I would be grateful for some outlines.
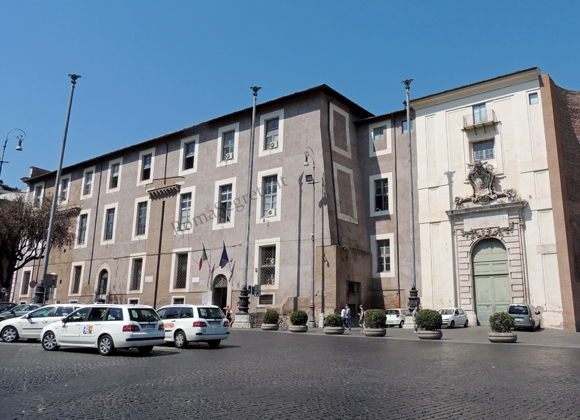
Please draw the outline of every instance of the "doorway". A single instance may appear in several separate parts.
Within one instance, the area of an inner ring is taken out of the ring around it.
[[[212,303],[220,307],[220,308],[224,308],[227,304],[227,278],[223,275],[219,274],[214,280],[214,287]]]
[[[472,252],[472,263],[474,279],[475,296],[477,320],[479,325],[489,325],[489,316],[500,311],[507,311],[508,307],[511,302],[511,293],[507,255],[507,251],[502,242],[496,239],[487,239],[478,243],[474,248]]]

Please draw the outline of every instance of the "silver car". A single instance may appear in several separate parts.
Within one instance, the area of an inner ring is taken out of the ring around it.
[[[405,321],[406,316],[411,314],[409,310],[404,308],[392,308],[386,310],[386,326],[399,326],[399,328],[403,328]]]
[[[467,328],[469,323],[467,315],[463,309],[453,307],[455,308],[444,308],[439,311],[442,317],[442,325],[448,328],[453,328],[456,326],[463,326]]]
[[[41,308],[44,305],[40,304],[22,304],[5,311],[0,313],[0,321],[12,318],[19,317],[28,313],[34,310]]]
[[[541,317],[540,312],[533,305],[527,304],[510,304],[508,310],[508,314],[512,316],[514,319],[515,328],[526,328],[535,331],[535,329],[540,327],[541,321]]]

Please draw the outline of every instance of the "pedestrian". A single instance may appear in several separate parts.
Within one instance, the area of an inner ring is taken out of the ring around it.
[[[351,311],[348,305],[345,305],[345,329],[347,326],[350,332],[351,329]]]
[[[346,305],[341,311],[341,316],[343,324],[343,327],[347,328],[346,327]]]
[[[231,325],[231,310],[229,306],[230,305],[225,305],[227,306],[223,308],[227,319],[230,323]]]
[[[363,305],[360,305],[359,320],[359,327],[363,328],[364,330],[364,317],[365,311]]]
[[[418,329],[417,325],[417,321],[416,319],[418,311],[419,313],[419,308],[420,307],[416,306],[412,313],[413,317],[414,327],[414,332],[417,333],[417,329]]]

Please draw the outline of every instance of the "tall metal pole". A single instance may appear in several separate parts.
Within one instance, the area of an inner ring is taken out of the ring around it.
[[[410,233],[411,255],[411,265],[412,269],[411,280],[411,287],[409,299],[409,308],[413,309],[420,304],[420,299],[418,296],[418,292],[416,289],[416,275],[415,252],[415,240],[414,217],[414,196],[413,177],[412,154],[412,142],[411,129],[409,93],[411,83],[414,79],[408,79],[402,82],[406,88],[406,102],[405,102],[407,118],[408,148],[409,181],[409,183]]]
[[[305,161],[304,165],[308,167],[308,157],[312,157],[312,161],[313,177],[311,183],[313,188],[312,205],[312,231],[311,236],[312,248],[311,271],[312,276],[311,281],[311,298],[309,316],[308,324],[309,328],[316,328],[315,315],[315,304],[314,300],[315,296],[315,198],[316,200],[315,191],[315,185],[316,181],[315,170],[315,163],[314,154],[311,148],[306,147],[311,151],[305,150]]]
[[[246,218],[246,226],[245,249],[244,258],[243,283],[241,292],[238,303],[238,307],[239,311],[236,315],[236,319],[233,325],[237,328],[250,328],[250,317],[248,311],[249,303],[249,299],[247,287],[249,248],[251,205],[252,202],[251,197],[252,189],[253,167],[254,143],[255,120],[257,95],[261,87],[255,86],[251,88],[253,92],[253,105],[251,125],[249,158],[248,171],[248,202]]]
[[[69,122],[72,105],[74,91],[77,79],[81,77],[81,76],[74,74],[69,74],[71,81],[71,87],[68,107],[64,131],[60,155],[59,163],[57,171],[54,191],[49,223],[45,254],[43,264],[41,280],[44,279],[47,273],[53,229],[54,221],[58,198],[58,191],[60,184],[61,172],[64,155]],[[45,293],[42,294],[42,303],[44,303],[45,297]]]

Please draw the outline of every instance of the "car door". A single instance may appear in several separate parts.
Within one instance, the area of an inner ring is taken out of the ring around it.
[[[63,344],[67,344],[78,345],[81,332],[81,329],[86,325],[86,319],[91,307],[83,307],[78,310],[67,317],[63,321],[60,327],[56,328],[58,341]]]
[[[172,339],[176,326],[180,311],[181,307],[168,307],[165,314],[165,318],[163,319],[165,332],[165,339]]]
[[[84,346],[95,346],[99,335],[102,328],[106,313],[108,308],[100,306],[98,307],[93,307],[90,312],[80,334],[80,344]]]
[[[46,306],[29,313],[30,314],[24,316],[17,320],[21,329],[21,338],[31,338],[38,339],[43,328],[49,324],[55,311],[55,306]]]

